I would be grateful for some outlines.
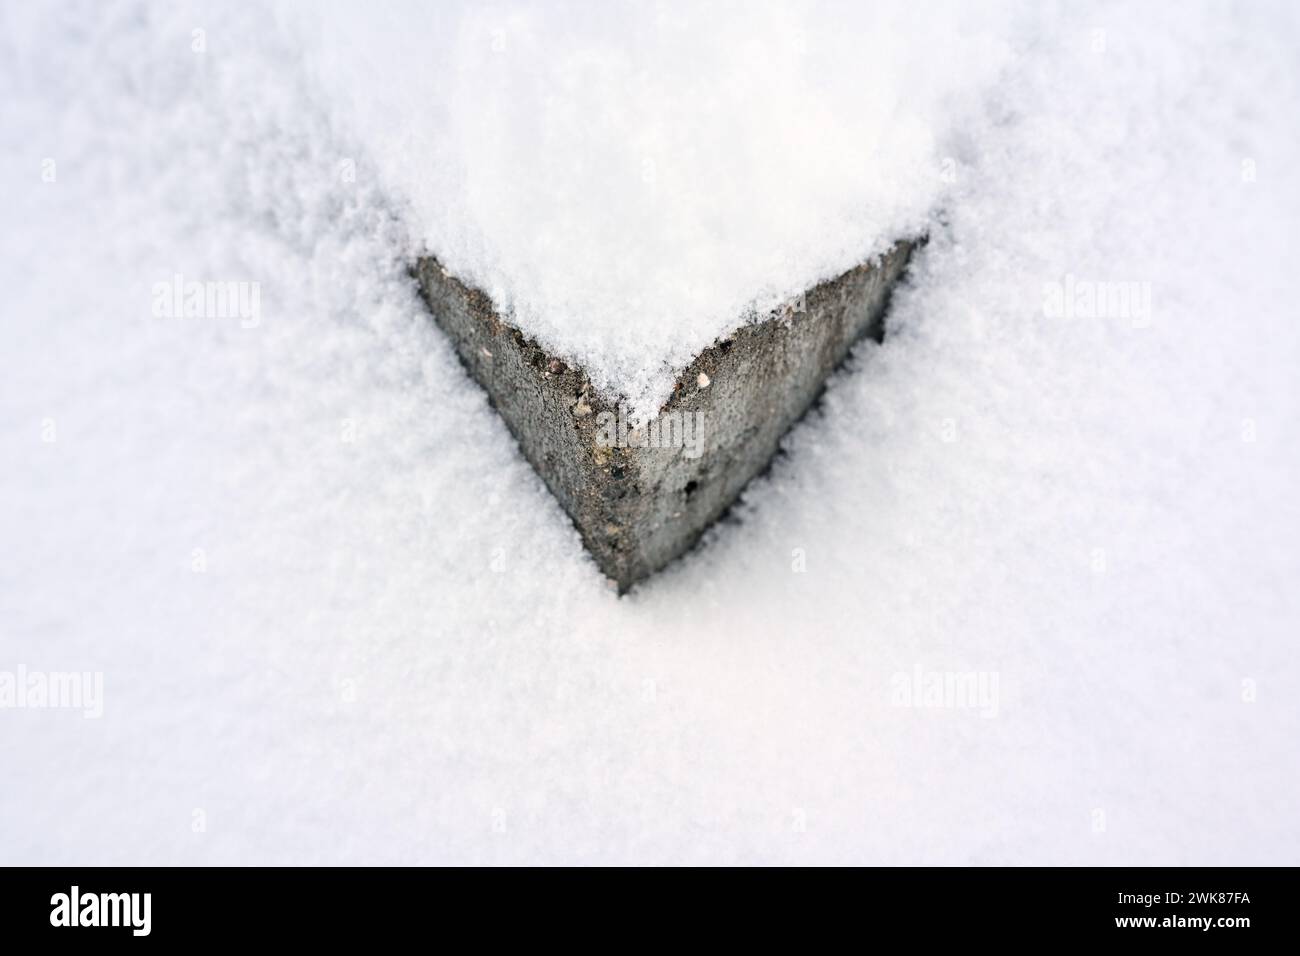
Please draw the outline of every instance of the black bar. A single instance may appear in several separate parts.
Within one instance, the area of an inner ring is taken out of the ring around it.
[[[212,945],[279,941],[331,946],[407,940],[414,931],[435,947],[455,942],[452,933],[487,942],[521,933],[537,946],[573,938],[680,946],[692,939],[684,927],[697,921],[717,933],[732,925],[737,940],[773,931],[848,932],[860,942],[912,939],[925,947],[944,942],[972,945],[1013,941],[1135,941],[1138,945],[1206,941],[1225,946],[1295,939],[1294,872],[1288,869],[1193,868],[1001,869],[887,869],[800,874],[674,874],[660,887],[644,886],[659,875],[617,875],[456,872],[444,869],[239,869],[67,868],[5,869],[0,888],[0,931],[7,944],[75,944],[86,949],[191,942]],[[70,926],[75,885],[79,921],[116,922],[120,925]]]

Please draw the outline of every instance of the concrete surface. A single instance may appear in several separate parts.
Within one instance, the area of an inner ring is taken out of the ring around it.
[[[596,563],[623,593],[691,548],[773,458],[785,433],[817,399],[828,377],[862,335],[880,336],[889,295],[919,242],[900,242],[875,262],[862,265],[809,290],[800,300],[762,321],[749,324],[703,351],[679,377],[672,395],[655,420],[633,430],[617,397],[594,389],[584,372],[553,357],[500,317],[488,295],[459,281],[430,256],[420,259],[412,269],[436,322],[451,338],[464,365],[486,391],[529,460],[573,520]]]

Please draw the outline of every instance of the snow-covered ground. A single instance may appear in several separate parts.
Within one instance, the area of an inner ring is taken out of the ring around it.
[[[1290,3],[1005,5],[831,19],[823,6],[596,16],[588,6],[322,7],[4,1],[0,13],[0,706],[7,674],[102,674],[101,708],[0,708],[0,863],[448,862],[1300,863],[1300,721],[1300,335],[1294,250],[1300,246],[1300,19]],[[701,550],[623,600],[607,589],[569,524],[417,302],[404,262],[426,247],[482,278],[532,329],[634,391],[730,321],[730,303],[778,293],[907,224],[930,223],[931,239],[891,314],[887,344],[863,346],[779,463]],[[190,318],[164,294],[175,280],[245,282],[242,314]],[[618,280],[644,308],[611,313]],[[688,294],[661,281],[676,269],[705,287]],[[635,162],[626,190],[609,170]]]

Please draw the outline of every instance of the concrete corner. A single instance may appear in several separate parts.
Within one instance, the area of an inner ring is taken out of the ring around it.
[[[529,460],[573,520],[596,563],[622,593],[690,549],[772,459],[784,434],[818,397],[828,377],[862,335],[880,336],[887,299],[919,242],[905,240],[879,258],[810,289],[799,301],[763,321],[747,324],[703,351],[679,376],[672,395],[654,420],[632,429],[618,398],[597,392],[584,372],[553,357],[499,316],[488,296],[453,277],[433,257],[420,258],[413,271],[436,322],[451,338],[464,365],[486,391]]]

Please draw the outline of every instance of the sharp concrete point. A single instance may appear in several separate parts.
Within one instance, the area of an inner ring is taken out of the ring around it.
[[[419,258],[412,270],[436,323],[448,334],[469,374],[484,388],[528,459],[572,519],[597,565],[622,594],[691,549],[737,499],[747,484],[767,468],[789,428],[808,410],[856,341],[865,336],[881,337],[889,297],[921,240],[900,241],[880,257],[822,283],[763,320],[746,324],[701,352],[678,376],[671,396],[653,420],[631,427],[621,396],[604,394],[593,386],[585,372],[553,356],[502,317],[487,294],[457,279],[433,257]]]

